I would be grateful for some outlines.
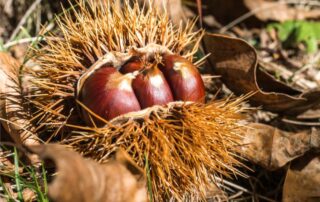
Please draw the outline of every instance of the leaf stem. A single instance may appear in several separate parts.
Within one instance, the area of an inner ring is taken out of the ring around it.
[[[16,185],[18,196],[19,201],[24,201],[23,198],[22,192],[22,188],[20,180],[19,169],[19,161],[17,149],[14,146],[14,163],[15,167],[14,172],[15,170],[15,179]]]

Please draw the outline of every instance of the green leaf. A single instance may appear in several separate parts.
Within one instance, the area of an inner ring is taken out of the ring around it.
[[[300,43],[301,43],[305,44],[308,53],[313,53],[317,51],[318,49],[318,43],[320,39],[320,22],[298,21],[285,21],[287,22],[279,23],[272,23],[267,26],[267,30],[269,31],[272,29],[276,29],[280,40],[283,43],[284,47],[290,47],[295,46]]]

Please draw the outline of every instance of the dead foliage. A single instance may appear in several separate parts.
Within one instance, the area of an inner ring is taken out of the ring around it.
[[[278,21],[282,22],[288,20],[314,19],[320,17],[320,11],[316,9],[312,10],[305,7],[296,7],[290,6],[295,3],[299,5],[299,1],[281,1],[259,0],[230,0],[226,1],[214,0],[203,0],[203,5],[205,5],[204,11],[204,15],[213,15],[216,21],[217,20],[221,25],[225,25],[229,28],[233,27],[232,25],[243,21],[239,19],[246,20],[245,25],[252,27],[257,27],[264,23],[262,22],[273,21]]]
[[[174,24],[178,25],[183,22],[185,22],[187,21],[187,17],[185,14],[184,9],[186,8],[183,8],[181,0],[170,0],[152,1],[154,2],[147,0],[139,0],[141,6],[146,5],[150,7],[151,8],[156,8],[162,11],[163,12],[167,12],[168,14],[168,15]]]
[[[28,147],[32,152],[36,154],[50,166],[51,165],[55,169],[55,173],[51,181],[48,186],[49,196],[52,201],[63,202],[73,202],[71,201],[88,202],[146,202],[147,198],[146,181],[144,171],[139,168],[127,155],[124,151],[118,151],[115,156],[115,159],[104,164],[100,164],[89,159],[85,159],[75,152],[60,145],[49,144],[47,145],[43,145]]]
[[[19,73],[21,65],[18,61],[6,53],[0,53],[0,103],[1,121],[2,125],[14,141],[19,144],[24,143],[22,144],[30,145],[34,144],[38,142],[38,138],[34,136],[34,135],[31,131],[27,130],[30,126],[30,122],[28,118],[27,112],[24,107],[21,89],[20,90],[19,80],[20,78]]]
[[[220,75],[222,80],[226,85],[230,89],[237,95],[242,95],[251,92],[255,92],[255,94],[249,98],[250,102],[256,106],[260,106],[264,109],[273,112],[294,115],[301,113],[319,104],[320,100],[320,90],[318,89],[303,92],[275,79],[274,77],[263,70],[259,63],[255,49],[243,40],[226,36],[214,34],[207,34],[204,39],[207,50],[213,54],[208,58],[213,67],[215,72]]]
[[[263,124],[253,123],[247,125],[248,129],[244,134],[244,144],[248,145],[248,147],[244,147],[242,153],[245,157],[247,159],[267,169],[271,170],[275,170],[280,168],[284,166],[288,163],[297,158],[302,156],[308,152],[318,150],[320,149],[320,132],[316,129],[309,131],[294,132],[290,132],[284,131],[274,127]]]
[[[264,21],[279,21],[281,22],[289,20],[298,20],[312,18],[316,18],[320,17],[320,11],[318,10],[311,10],[304,7],[300,8],[291,7],[289,6],[290,2],[283,1],[283,2],[279,1],[259,0],[242,0],[245,5],[259,20]]]
[[[310,153],[301,158],[292,162],[289,169],[288,169],[283,189],[283,195],[282,202],[303,201],[320,201],[320,189],[319,185],[320,179],[320,159],[319,154],[314,154]]]

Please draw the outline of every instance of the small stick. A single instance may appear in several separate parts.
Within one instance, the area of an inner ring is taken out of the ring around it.
[[[13,46],[22,44],[27,43],[31,43],[42,39],[38,37],[32,37],[30,38],[24,38],[19,40],[13,41],[11,41],[7,43],[3,46],[6,50],[7,49]],[[41,40],[45,40],[44,38]]]
[[[33,11],[34,11],[38,4],[40,4],[42,0],[36,0],[29,8],[25,14],[22,18],[17,26],[11,35],[9,39],[9,41],[12,41],[16,36],[19,32],[21,26],[24,25],[27,19]]]

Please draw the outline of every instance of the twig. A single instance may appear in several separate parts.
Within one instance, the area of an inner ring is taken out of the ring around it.
[[[266,201],[272,202],[276,202],[277,201],[268,198],[264,196],[254,193],[247,189],[238,185],[228,181],[224,179],[222,179],[219,177],[215,176],[214,178],[219,182],[234,188],[249,194],[257,196],[257,197],[262,199]]]
[[[242,191],[240,191],[235,194],[227,198],[229,199],[229,200],[238,198],[240,196],[245,192]]]
[[[26,38],[18,40],[12,41],[11,41],[7,43],[3,46],[6,50],[7,49],[13,46],[22,44],[27,43],[33,43],[31,42],[42,41],[46,39],[44,38],[42,38],[42,39],[38,37],[33,37],[29,38]]]
[[[12,41],[16,36],[19,32],[21,26],[23,26],[27,19],[33,11],[34,11],[38,4],[40,4],[42,0],[36,0],[29,8],[22,18],[17,26],[11,35],[9,39],[9,41]]]
[[[15,180],[17,188],[18,198],[21,201],[23,201],[22,190],[20,179],[19,170],[19,165],[18,154],[16,148],[14,148],[14,157],[15,173]]]
[[[320,126],[320,122],[306,122],[294,120],[289,119],[285,118],[283,118],[282,121],[288,123],[296,125],[311,126]]]
[[[299,70],[295,71],[291,77],[291,78],[294,83],[296,83],[296,80],[297,82],[296,76],[300,74],[306,70],[311,68],[315,66],[320,60],[320,52],[316,54],[309,63],[300,68]]]
[[[278,6],[277,4],[271,4],[273,5],[264,6],[256,8],[252,10],[237,18],[231,22],[220,29],[220,33],[224,33],[230,29],[231,28],[243,21],[254,15],[254,14],[263,10],[269,9],[273,7]],[[276,2],[279,4],[287,4],[287,2]]]

